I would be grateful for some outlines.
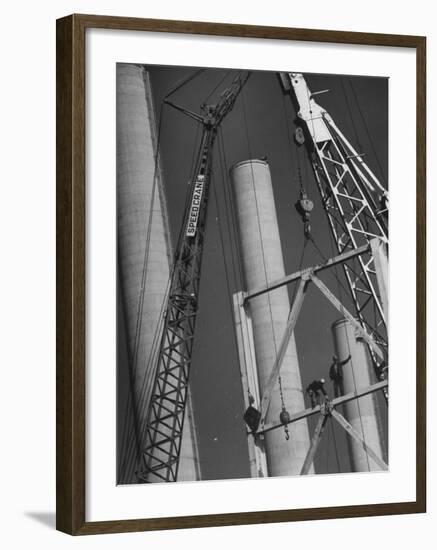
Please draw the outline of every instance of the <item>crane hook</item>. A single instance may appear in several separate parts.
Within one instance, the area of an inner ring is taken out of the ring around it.
[[[314,204],[312,200],[308,198],[306,191],[302,187],[300,191],[300,196],[299,200],[295,203],[295,207],[297,211],[301,217],[304,224],[304,235],[308,240],[311,236],[310,215],[314,207]]]

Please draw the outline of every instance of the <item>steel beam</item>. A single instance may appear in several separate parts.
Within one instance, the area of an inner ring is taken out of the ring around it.
[[[315,101],[302,73],[288,73],[288,80],[283,73],[281,79],[286,90],[289,90],[297,104],[297,114],[306,135],[306,144],[313,168],[316,181],[332,234],[339,254],[370,244],[371,239],[377,237],[388,243],[388,234],[385,222],[380,213],[380,202],[386,202],[388,196],[386,191],[355,149],[342,133],[326,110]],[[387,330],[383,304],[377,289],[377,279],[374,259],[370,247],[367,252],[358,256],[354,268],[346,263],[343,267],[348,286],[355,306],[355,314],[364,328],[368,329],[384,349],[387,345]],[[370,349],[375,368],[380,361],[373,349]],[[381,195],[375,198],[376,191]]]
[[[309,449],[303,465],[301,471],[300,475],[306,475],[308,474],[312,464],[324,430],[328,419],[330,415],[322,414],[319,419],[312,439],[310,448]]]
[[[378,465],[382,470],[386,471],[388,470],[388,466],[373,450],[365,441],[362,437],[342,415],[333,409],[331,412],[331,416],[337,421],[356,442],[362,446],[365,451]]]
[[[378,356],[382,361],[384,358],[383,352],[370,335],[364,330],[362,326],[353,316],[341,303],[333,294],[329,289],[319,278],[312,274],[309,276],[314,283],[343,316],[347,318],[361,336]]]
[[[385,319],[388,320],[388,261],[386,249],[386,245],[380,238],[375,238],[371,240],[371,247],[375,268],[379,291],[384,311]]]
[[[260,403],[259,386],[257,376],[256,358],[254,348],[252,322],[244,306],[243,299],[243,292],[238,292],[233,295],[235,325],[239,358],[240,372],[243,392],[243,396],[246,410],[251,404],[249,398],[249,394],[254,398],[253,406],[259,409]],[[252,478],[261,477],[267,477],[268,473],[265,449],[261,438],[249,437],[247,441],[249,458],[250,472]]]
[[[287,322],[284,334],[270,375],[262,398],[260,407],[261,411],[261,418],[260,423],[261,429],[264,425],[269,406],[273,389],[277,381],[280,370],[290,339],[295,327],[303,302],[309,280],[302,278],[299,285]]]
[[[330,401],[331,405],[335,407],[339,405],[378,391],[388,387],[388,381],[386,380],[372,385],[366,388],[341,396]],[[321,412],[321,406],[317,406],[314,408],[309,408],[297,413],[291,415],[289,423],[293,423],[305,418],[316,415]],[[283,427],[283,423],[271,423],[264,426],[264,430],[260,430],[256,433],[258,434],[264,433],[279,428]]]
[[[267,285],[264,285],[253,290],[249,291],[244,294],[244,299],[249,300],[264,293],[274,290],[280,287],[291,283],[299,279],[310,270],[307,268],[293,273],[285,277],[272,282]],[[325,262],[312,267],[310,272],[316,273],[328,268],[333,267],[346,261],[356,257],[369,251],[371,246],[365,245],[354,250],[341,254],[329,259]]]
[[[212,154],[218,128],[223,119],[232,109],[238,96],[251,74],[245,71],[239,73],[230,86],[221,95],[217,104],[204,106],[201,117],[203,126],[201,140],[190,186],[187,190],[189,203],[193,207],[196,201],[197,215],[194,222],[191,215],[193,209],[187,210],[183,217],[182,235],[175,252],[168,299],[154,377],[144,433],[144,441],[142,447],[142,467],[137,471],[138,482],[157,482],[164,481],[173,482],[177,479],[192,357],[193,344],[198,310],[199,289],[207,215],[208,200],[212,166]]]

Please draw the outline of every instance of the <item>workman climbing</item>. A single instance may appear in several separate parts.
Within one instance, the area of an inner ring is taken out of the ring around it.
[[[345,360],[341,361],[338,359],[337,355],[333,355],[332,360],[329,371],[329,378],[333,381],[334,387],[334,393],[336,398],[344,391],[342,386],[343,382],[343,376],[342,367],[348,363],[351,358],[350,354]]]
[[[326,380],[322,379],[311,382],[306,389],[306,393],[309,395],[311,402],[312,409],[317,405],[321,404],[322,395],[325,401],[327,400],[327,393],[324,386]]]

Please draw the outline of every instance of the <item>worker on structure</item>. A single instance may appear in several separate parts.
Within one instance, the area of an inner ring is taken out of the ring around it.
[[[343,378],[342,367],[348,363],[351,358],[351,354],[345,360],[341,361],[338,359],[337,355],[333,355],[332,360],[329,371],[329,378],[333,381],[334,387],[334,394],[337,398],[343,391],[342,384],[343,386]]]
[[[311,382],[306,389],[306,392],[309,396],[311,401],[311,405],[313,409],[316,405],[321,405],[321,399],[323,395],[325,403],[327,400],[327,393],[324,386],[326,380],[322,379]]]
[[[249,392],[249,406],[246,410],[243,417],[251,432],[255,434],[258,428],[261,417],[261,412],[253,406],[255,401],[253,396]]]
[[[388,366],[385,360],[385,359],[378,365],[377,370],[378,376],[380,380],[386,380],[388,375]]]

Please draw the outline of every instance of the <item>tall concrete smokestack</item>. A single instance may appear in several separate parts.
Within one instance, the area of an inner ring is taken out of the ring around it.
[[[335,352],[340,362],[351,356],[351,360],[342,367],[342,393],[347,394],[367,387],[376,382],[371,364],[367,344],[356,334],[352,325],[345,319],[341,319],[332,324]],[[363,438],[366,444],[383,460],[383,448],[375,394],[370,394],[344,404],[344,416],[352,426]],[[348,436],[348,441],[352,470],[357,472],[381,470],[380,468],[357,442]]]
[[[285,276],[285,272],[272,186],[270,171],[268,163],[260,160],[249,160],[235,164],[230,171],[236,206],[236,212],[246,290],[255,288]],[[250,303],[260,393],[263,394],[285,329],[290,307],[289,295],[285,286],[252,299]],[[286,441],[282,428],[266,433],[266,453],[269,476],[282,476],[299,474],[310,445],[307,421],[303,420],[290,425],[290,439]],[[305,408],[294,335],[291,336],[281,369],[282,389],[285,405],[290,414],[301,411]],[[274,388],[266,422],[278,422],[281,409],[280,388],[278,382]]]
[[[161,169],[156,160],[157,136],[151,88],[148,72],[141,66],[129,64],[117,64],[117,219],[118,241],[118,277],[123,311],[134,414],[137,423],[144,428],[147,419],[148,401],[144,399],[144,380],[149,388],[153,382],[154,361],[149,361],[154,341],[159,345],[160,335],[155,336],[165,297],[171,260],[171,246],[166,204]],[[179,480],[198,480],[200,476],[194,421],[189,397],[187,407],[178,476]],[[134,467],[123,473],[125,483],[136,481]]]

